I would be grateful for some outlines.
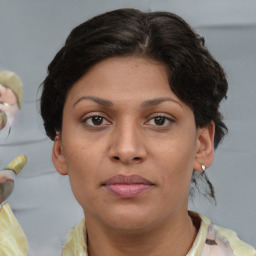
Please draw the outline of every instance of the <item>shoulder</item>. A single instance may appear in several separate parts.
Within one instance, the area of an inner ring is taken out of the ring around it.
[[[239,239],[236,232],[232,231],[232,230],[217,226],[218,225],[213,225],[214,227],[217,231],[220,236],[224,239],[228,241],[233,251],[236,256],[255,256],[256,254],[256,250],[250,245],[243,241]]]
[[[197,213],[189,211],[189,214],[192,219],[194,223],[201,223],[195,240],[187,256],[210,256],[208,255],[215,256],[256,256],[256,250],[250,245],[240,240],[235,232],[229,229],[223,228],[212,224],[209,218]]]
[[[201,219],[201,228],[199,229],[207,228],[207,233],[205,243],[203,249],[203,251],[219,252],[215,255],[224,255],[245,256],[256,256],[256,250],[252,246],[238,238],[237,233],[232,230],[228,229],[212,224],[210,220],[206,217],[202,215],[199,214],[199,215]]]

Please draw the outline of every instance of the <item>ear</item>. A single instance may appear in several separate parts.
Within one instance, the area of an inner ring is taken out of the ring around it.
[[[214,143],[215,125],[213,121],[212,121],[210,125],[207,126],[202,128],[198,128],[197,134],[196,149],[196,153],[194,166],[194,170],[199,172],[203,172],[202,167],[203,164],[206,168],[210,167],[214,157]]]
[[[56,138],[55,136],[52,152],[52,160],[55,167],[58,172],[62,175],[66,175],[68,174],[66,165],[65,158],[63,154],[63,152],[60,135],[56,135]]]

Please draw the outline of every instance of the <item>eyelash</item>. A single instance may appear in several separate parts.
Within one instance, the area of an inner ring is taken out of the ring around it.
[[[109,123],[104,125],[107,125],[111,124],[111,122],[110,122],[104,117],[98,114],[93,114],[95,115],[92,115],[83,119],[82,122],[91,127],[102,127],[103,125],[101,125],[102,123],[99,125],[88,124],[88,123],[87,121],[91,119],[91,120],[93,123],[92,119],[95,118],[100,118],[104,123],[104,120],[108,122]]]
[[[157,118],[159,119],[159,118],[163,119],[164,123],[163,125],[158,125],[154,124],[151,126],[153,126],[164,128],[168,127],[170,124],[175,122],[175,120],[174,119],[161,114],[159,114],[155,116],[149,119],[150,120],[146,122],[148,123],[153,120],[154,120],[155,123]],[[166,121],[168,121],[168,124],[166,124]]]
[[[101,115],[99,114],[95,114],[90,116],[82,119],[82,123],[83,123],[90,127],[97,128],[97,127],[100,128],[104,126],[106,126],[112,124],[110,121]],[[175,119],[171,118],[161,114],[158,114],[151,118],[144,124],[154,126],[161,128],[165,128],[169,126],[170,126],[170,124],[175,122]],[[149,122],[153,120],[156,121],[157,118],[162,118],[162,120],[157,120],[161,122],[162,121],[164,122],[163,125],[152,124],[148,124]],[[100,123],[99,125],[93,124],[93,118],[97,118],[100,119]],[[88,121],[91,120],[91,122],[89,125]],[[168,121],[168,124],[166,124],[166,121]],[[107,124],[104,124],[104,122],[107,122]]]

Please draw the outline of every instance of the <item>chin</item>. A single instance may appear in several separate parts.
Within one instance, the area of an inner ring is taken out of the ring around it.
[[[147,230],[148,229],[153,226],[156,221],[157,217],[154,218],[154,214],[152,214],[152,211],[147,211],[144,209],[138,210],[140,209],[135,209],[132,207],[129,209],[121,209],[114,211],[108,212],[108,214],[103,216],[105,224],[111,228],[115,229],[119,229],[120,231],[129,232],[129,231],[134,232],[138,231],[138,232]]]

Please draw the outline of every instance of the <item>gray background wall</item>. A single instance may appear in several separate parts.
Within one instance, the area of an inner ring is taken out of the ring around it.
[[[51,162],[51,143],[44,134],[41,120],[38,113],[37,99],[39,98],[38,87],[45,77],[47,66],[63,43],[72,28],[94,15],[113,9],[125,7],[137,8],[143,10],[166,10],[178,14],[191,24],[198,32],[205,37],[207,46],[226,71],[230,86],[227,101],[221,106],[230,132],[220,147],[216,152],[214,164],[207,172],[216,189],[217,199],[217,206],[211,205],[205,198],[198,196],[190,204],[190,208],[209,216],[215,223],[235,230],[242,239],[256,246],[256,206],[255,202],[256,190],[256,85],[256,0],[241,1],[237,0],[196,0],[192,1],[172,0],[128,0],[108,0],[103,1],[81,0],[47,0],[43,1],[35,0],[0,0],[0,69],[7,69],[15,72],[22,78],[24,85],[24,96],[22,109],[13,127],[12,132],[8,139],[0,144],[0,170],[18,155],[24,153],[28,156],[28,163],[18,178],[15,186],[15,190],[9,199],[11,205],[28,238],[30,246],[30,255],[60,255],[61,246],[70,227],[76,224],[82,217],[82,211],[74,199],[69,186],[67,177],[62,177],[55,172]]]

